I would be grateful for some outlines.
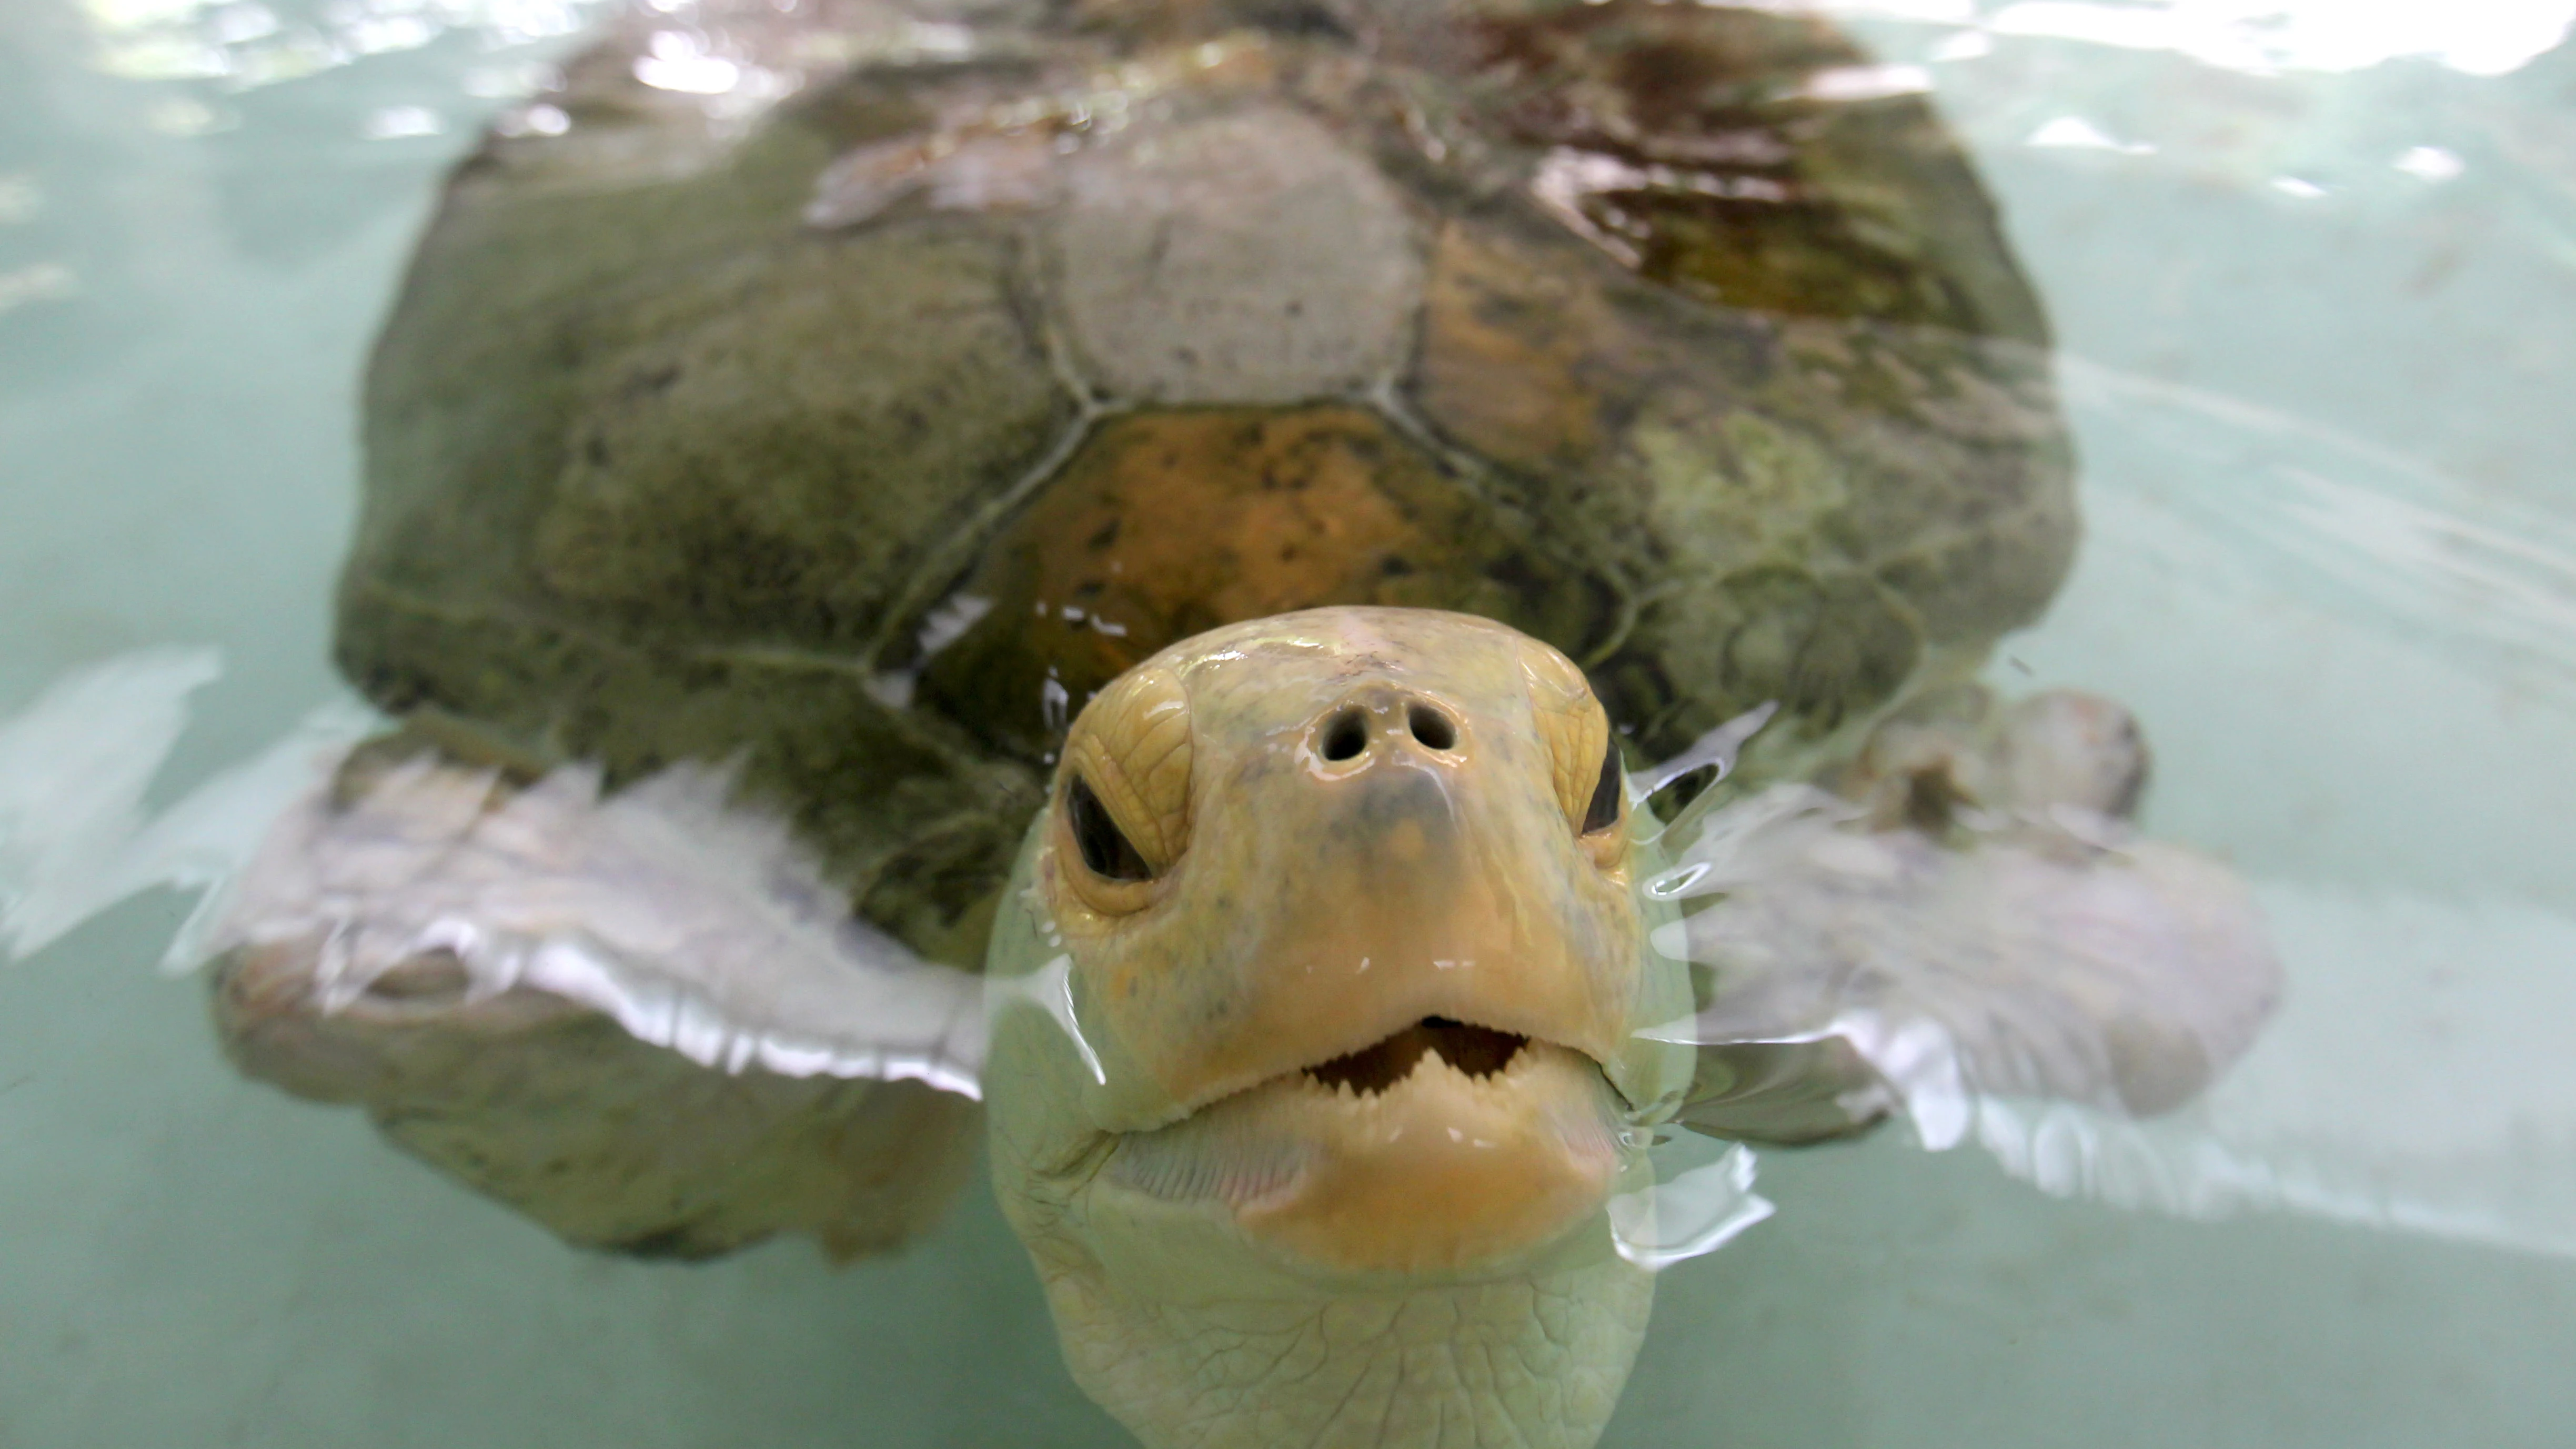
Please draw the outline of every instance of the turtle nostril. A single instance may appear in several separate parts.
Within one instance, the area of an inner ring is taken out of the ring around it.
[[[1361,753],[1366,746],[1367,734],[1364,718],[1357,709],[1340,711],[1329,723],[1321,747],[1321,753],[1324,760],[1337,762],[1350,759]]]
[[[1426,704],[1416,703],[1410,707],[1407,718],[1408,728],[1415,739],[1432,750],[1447,751],[1456,744],[1457,732],[1453,721],[1439,709]]]

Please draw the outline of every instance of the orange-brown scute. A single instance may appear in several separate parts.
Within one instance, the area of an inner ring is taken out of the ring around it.
[[[1563,584],[1563,570],[1506,533],[1500,521],[1380,414],[1360,406],[1322,405],[1296,409],[1238,408],[1155,410],[1106,421],[993,545],[965,590],[991,607],[968,633],[929,662],[922,685],[952,715],[1028,752],[1048,748],[1042,706],[1050,680],[1077,704],[1128,667],[1181,639],[1230,623],[1331,604],[1437,607],[1487,615],[1553,634],[1584,632],[1584,621],[1551,626],[1550,617],[1590,598],[1583,588]]]
[[[1605,408],[1630,408],[1653,381],[1656,339],[1626,322],[1573,245],[1514,245],[1503,236],[1452,222],[1439,236],[1429,274],[1417,387],[1422,405],[1444,428],[1497,461],[1523,466],[1592,464],[1615,430]]]

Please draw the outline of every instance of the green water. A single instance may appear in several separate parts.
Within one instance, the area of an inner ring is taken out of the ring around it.
[[[2228,30],[2216,5],[2004,5],[1843,5],[1893,64],[1916,66],[1973,144],[2063,340],[2091,532],[2078,574],[2043,626],[2006,644],[1997,682],[2098,688],[2135,706],[2159,752],[2150,830],[2229,858],[2257,884],[2292,977],[2282,1021],[2187,1129],[2306,1185],[2198,1219],[2088,1193],[2050,1196],[1974,1145],[1927,1155],[1896,1129],[1854,1146],[1761,1156],[1775,1218],[1664,1278],[1653,1336],[1606,1443],[1619,1446],[2562,1445],[2575,1436],[2576,1189],[2576,754],[2576,407],[2576,63],[2546,5],[2301,6],[2299,26]],[[197,986],[150,970],[185,899],[137,899],[0,975],[0,1449],[483,1446],[1115,1445],[1127,1442],[1066,1378],[1033,1278],[985,1191],[908,1255],[835,1273],[799,1244],[688,1268],[581,1255],[381,1146],[360,1120],[239,1082],[215,1055]],[[355,387],[364,350],[441,169],[572,19],[539,4],[205,7],[186,0],[19,0],[0,13],[0,715],[74,666],[154,643],[216,645],[225,655],[160,794],[267,743],[336,687],[325,666],[328,592],[353,505]],[[381,51],[320,65],[306,32]]]

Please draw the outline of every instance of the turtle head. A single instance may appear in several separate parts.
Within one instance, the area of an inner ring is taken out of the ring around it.
[[[1000,1195],[1051,1281],[1072,1274],[1104,1292],[1296,1296],[1299,1283],[1382,1293],[1410,1284],[1490,1281],[1609,1249],[1601,1207],[1639,1162],[1628,1127],[1667,1114],[1689,1074],[1684,1050],[1634,1038],[1637,1026],[1688,1010],[1681,971],[1650,956],[1634,881],[1640,844],[1611,727],[1579,670],[1557,651],[1490,620],[1416,609],[1334,608],[1277,616],[1200,635],[1145,661],[1092,698],[1073,725],[999,922],[991,967],[1004,1000],[987,1075]]]

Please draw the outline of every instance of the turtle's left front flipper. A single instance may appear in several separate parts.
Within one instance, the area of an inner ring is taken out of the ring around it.
[[[2195,1096],[2247,1050],[2278,998],[2281,972],[2249,893],[2224,866],[2180,848],[2139,839],[2120,817],[2135,799],[2145,760],[2124,711],[2081,695],[2043,695],[2008,712],[1885,729],[1838,795],[1804,785],[1781,785],[1710,814],[1655,889],[1689,913],[1660,930],[1656,945],[1707,970],[1699,1013],[1658,1033],[1698,1043],[1701,1063],[1684,1122],[1715,1135],[1779,1142],[1809,1141],[1855,1131],[1901,1109],[1929,1146],[1946,1147],[1968,1134],[1983,1103],[2009,1099],[2061,1100],[2132,1118],[2165,1113]]]
[[[979,978],[925,963],[853,918],[776,822],[729,804],[723,774],[685,766],[606,797],[591,772],[566,767],[516,789],[502,771],[375,744],[286,812],[242,878],[215,935],[214,1013],[229,1055],[243,1071],[312,1100],[361,1104],[394,1142],[582,1245],[659,1256],[707,1257],[785,1231],[811,1233],[840,1258],[892,1246],[926,1226],[953,1197],[971,1164],[982,1035]]]

